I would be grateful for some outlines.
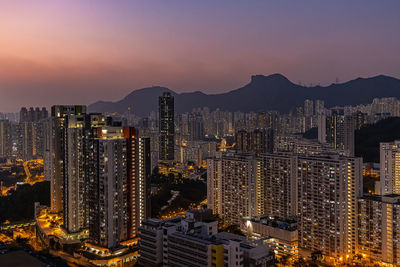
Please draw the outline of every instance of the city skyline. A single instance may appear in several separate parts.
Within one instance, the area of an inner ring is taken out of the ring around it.
[[[58,256],[71,252],[68,245],[74,245],[73,257],[63,260],[95,265],[107,261],[110,266],[118,262],[148,266],[175,265],[184,267],[193,260],[200,266],[236,266],[240,267],[263,266],[314,266],[319,263],[335,266],[346,263],[372,266],[377,263],[399,265],[400,261],[396,239],[399,232],[398,217],[400,206],[398,161],[400,138],[399,131],[387,128],[399,128],[400,100],[394,97],[375,99],[367,105],[327,108],[323,100],[307,99],[292,112],[283,115],[276,111],[256,112],[236,112],[198,108],[189,113],[175,114],[174,96],[165,92],[159,96],[159,120],[155,112],[144,118],[123,114],[90,113],[85,106],[52,106],[51,112],[35,107],[21,107],[19,121],[0,119],[0,189],[5,203],[12,201],[33,213],[14,213],[4,205],[0,206],[0,222],[10,220],[0,230],[0,251],[7,258],[13,258],[12,248],[18,248],[22,242],[29,242],[32,255],[45,262],[53,262],[51,258],[43,255],[43,248],[52,248]],[[22,218],[29,219],[33,217],[37,225],[18,224],[11,237],[10,226]],[[40,187],[47,188],[43,199],[36,190]],[[362,132],[367,132],[368,138],[362,138]],[[6,170],[21,170],[13,173]]]
[[[275,1],[266,3],[235,1],[214,3],[209,1],[200,3],[148,1],[144,3],[96,1],[96,7],[92,3],[41,0],[31,4],[27,1],[16,1],[0,4],[4,14],[0,20],[5,27],[0,28],[2,47],[0,54],[0,83],[2,111],[16,111],[22,106],[32,103],[48,107],[53,103],[72,103],[89,104],[99,100],[118,100],[133,90],[153,85],[165,86],[179,92],[190,92],[199,90],[209,93],[224,92],[244,85],[252,74],[263,74],[282,73],[296,83],[328,85],[337,79],[341,82],[360,77],[367,77],[382,74],[399,77],[399,55],[396,50],[400,43],[400,39],[396,33],[400,23],[397,13],[400,3],[393,1],[379,3],[372,1],[321,3],[314,1],[306,3],[284,3]]]
[[[281,1],[231,0],[212,1],[158,0],[139,1],[15,0],[0,2],[0,169],[0,266],[48,266],[201,267],[400,266],[400,34],[400,0]]]

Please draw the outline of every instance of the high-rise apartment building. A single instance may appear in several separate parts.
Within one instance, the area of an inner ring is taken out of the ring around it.
[[[90,156],[89,207],[89,229],[90,241],[95,244],[103,247],[112,248],[118,246],[119,242],[137,236],[141,221],[147,218],[149,210],[149,192],[148,181],[151,169],[150,148],[150,139],[144,137],[140,138],[134,127],[99,127],[93,142],[93,151]]]
[[[304,102],[304,116],[309,117],[314,115],[314,104],[313,100],[307,99]]]
[[[315,114],[318,115],[323,115],[325,111],[324,102],[323,100],[317,100],[319,99],[315,100]]]
[[[274,148],[275,152],[291,152],[297,154],[317,155],[326,154],[333,154],[348,155],[348,152],[341,150],[335,150],[333,147],[326,143],[321,143],[316,140],[310,139],[305,139],[298,135],[276,135],[274,142]]]
[[[71,233],[79,232],[88,228],[89,213],[88,210],[88,193],[89,179],[88,156],[90,149],[90,142],[92,137],[90,115],[82,114],[84,115],[69,115],[65,117],[65,122],[64,139],[65,144],[63,160],[63,204],[64,228]]]
[[[336,257],[356,253],[357,207],[357,198],[362,195],[362,159],[334,154],[320,154],[312,155],[288,153],[262,154],[257,158],[245,154],[233,153],[219,153],[217,157],[207,161],[208,170],[207,175],[207,193],[208,207],[220,216],[225,225],[238,224],[238,218],[257,216],[275,216],[285,219],[298,218],[299,247],[304,255],[313,251],[320,250],[325,256]]]
[[[11,129],[12,129],[10,121],[6,120],[0,120],[0,158],[8,158],[12,156],[12,136]]]
[[[222,155],[218,155],[218,153],[222,152],[218,152],[216,157],[210,158],[207,159],[207,203],[208,209],[212,210],[214,214],[222,214],[222,176]]]
[[[257,161],[256,183],[257,199],[257,214],[260,215],[266,214],[283,218],[290,218],[297,215],[297,182],[296,178],[297,164],[297,158],[292,154],[261,154],[260,158]]]
[[[128,239],[128,205],[127,201],[128,197],[127,164],[127,143],[125,138],[101,138],[93,141],[92,162],[93,166],[91,170],[89,209],[89,236],[90,242],[96,245],[107,248],[113,248],[119,245],[120,242]]]
[[[388,97],[386,98],[374,98],[372,103],[371,106],[371,111],[372,115],[381,114],[387,114],[391,116],[399,116],[400,114],[400,108],[399,101],[397,98],[393,97]]]
[[[256,161],[253,155],[238,153],[218,153],[216,159],[209,159],[208,162],[210,169],[207,173],[207,184],[213,188],[208,190],[208,207],[212,209],[215,214],[217,211],[223,220],[225,225],[240,224],[241,217],[251,217],[256,215]]]
[[[342,115],[338,112],[334,111],[333,110],[332,115],[320,115],[318,119],[318,140],[322,143],[328,143],[335,149],[348,151],[348,154],[352,156],[354,155],[354,146],[355,138],[354,134],[355,130],[355,120],[353,116],[348,116]]]
[[[193,113],[188,115],[188,124],[189,140],[196,141],[203,140],[204,138],[204,132],[203,117],[201,116],[202,115],[197,113]]]
[[[150,139],[145,137],[139,137],[138,133],[134,127],[110,126],[119,124],[101,114],[86,114],[86,106],[53,106],[50,123],[48,156],[46,160],[46,166],[51,177],[51,211],[56,212],[63,212],[64,228],[70,233],[75,233],[89,228],[89,236],[92,243],[107,248],[115,248],[121,241],[137,237],[140,222],[146,218],[149,213],[149,193],[148,180],[151,172]]]
[[[400,234],[400,195],[394,194],[389,195],[379,196],[365,196],[358,199],[358,228],[356,237],[358,246],[357,253],[361,255],[369,262],[369,266],[380,265],[384,263],[385,266],[400,266],[400,247],[397,241]]]
[[[272,129],[256,129],[252,131],[241,130],[237,132],[235,136],[236,148],[241,151],[245,153],[251,152],[258,156],[262,153],[272,152],[274,143],[274,135]]]
[[[395,142],[380,143],[380,180],[381,194],[383,195],[395,193],[393,194],[400,194],[400,141],[393,141]]]
[[[39,109],[38,107],[34,108],[32,107],[28,109],[23,107],[20,112],[20,120],[16,127],[17,156],[21,159],[26,160],[30,160],[36,158],[43,158],[45,153],[45,127],[44,125],[48,115],[46,108]]]
[[[29,111],[26,107],[22,107],[20,111],[20,117],[19,122],[38,122],[44,119],[48,118],[48,112],[46,108],[44,106],[41,110],[39,107],[34,108],[30,106]]]
[[[35,126],[33,122],[21,122],[16,126],[17,144],[17,154],[18,158],[24,160],[24,161],[31,160],[35,157],[37,153],[36,146],[35,130]]]
[[[159,133],[160,137],[159,144],[160,148],[159,149],[159,159],[164,160],[173,161],[174,159],[175,136],[174,113],[174,97],[170,93],[166,92],[161,96],[159,98]]]
[[[335,155],[333,156],[303,156],[298,158],[297,168],[298,194],[298,216],[299,248],[310,252],[320,250],[324,255],[338,258],[347,254],[356,254],[357,208],[357,197],[362,195],[362,158],[343,157]]]
[[[51,211],[57,213],[63,211],[63,187],[65,167],[65,149],[66,141],[65,137],[66,117],[70,115],[82,115],[86,113],[86,106],[53,106],[51,109],[51,117],[49,122],[50,124],[48,135],[49,144],[48,159],[45,163],[45,168],[48,168],[50,172],[50,187],[51,197],[50,201],[51,207]]]
[[[355,129],[358,130],[359,130],[364,126],[368,124],[368,114],[364,113],[360,111],[358,111],[353,114],[353,115],[355,122]]]

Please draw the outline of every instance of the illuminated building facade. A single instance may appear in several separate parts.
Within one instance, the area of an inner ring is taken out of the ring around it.
[[[193,162],[198,167],[202,166],[205,162],[207,158],[211,157],[215,157],[216,151],[217,150],[216,146],[216,142],[200,141],[188,141],[186,142],[182,142],[179,148],[180,154],[179,152],[179,157],[178,161],[185,164],[189,162]]]
[[[262,154],[258,159],[242,153],[232,153],[219,154],[216,158],[208,159],[207,193],[208,207],[220,216],[225,225],[239,224],[243,217],[252,217],[266,214],[288,220],[298,217],[298,246],[304,256],[308,256],[311,252],[319,250],[326,256],[337,258],[347,254],[356,254],[357,208],[357,198],[362,196],[362,159],[332,154],[311,155],[288,153]]]
[[[85,115],[66,116],[65,133],[65,154],[63,160],[64,164],[63,193],[63,204],[64,228],[70,233],[78,232],[88,227],[88,207],[87,203],[88,191],[88,164],[87,157],[90,127],[88,128],[87,116]]]
[[[144,221],[140,231],[140,251],[141,257],[139,261],[144,266],[176,266],[180,267],[193,266],[232,266],[236,267],[245,266],[271,266],[274,256],[270,253],[269,246],[261,241],[248,241],[245,237],[233,234],[223,232],[217,234],[217,221],[209,217],[209,211],[205,210],[195,210],[193,211],[187,211],[185,219],[180,217],[166,220],[149,219]]]
[[[348,151],[343,150],[335,149],[330,145],[325,143],[321,143],[316,140],[312,140],[303,138],[301,136],[295,135],[285,134],[287,135],[276,135],[274,139],[274,152],[292,152],[296,154],[318,155],[323,154],[333,154],[331,153],[339,154],[345,156],[349,156]]]
[[[229,152],[227,153],[218,153],[216,158],[208,160],[208,164],[213,168],[207,174],[207,182],[213,189],[208,190],[208,206],[213,209],[213,212],[219,214],[223,220],[225,225],[240,224],[241,217],[250,217],[256,215],[256,159],[251,154],[233,153]]]
[[[136,164],[138,171],[132,180],[133,182],[130,191],[131,197],[129,202],[132,207],[132,211],[129,219],[128,216],[128,225],[129,229],[128,232],[129,238],[137,237],[139,230],[142,221],[150,216],[151,212],[150,193],[151,188],[150,181],[150,177],[152,169],[150,141],[150,137],[140,137],[137,141],[137,151]]]
[[[17,125],[16,129],[17,139],[17,154],[18,158],[24,160],[24,161],[31,160],[33,159],[36,154],[36,150],[34,134],[34,127],[33,122],[22,122]]]
[[[88,200],[89,192],[89,157],[91,150],[91,143],[93,139],[96,128],[104,126],[106,124],[104,115],[98,114],[83,114],[81,115],[69,115],[65,117],[64,141],[65,143],[63,162],[63,216],[64,228],[70,233],[76,233],[88,228],[89,212]]]
[[[257,196],[256,200],[257,204],[257,214],[259,215],[266,214],[283,218],[290,218],[297,215],[297,193],[296,168],[297,160],[295,156],[291,154],[279,153],[281,154],[261,154],[260,158],[257,160],[256,183],[256,188]]]
[[[400,194],[400,141],[396,141],[389,143],[380,143],[380,179],[381,193],[382,195],[389,194]]]
[[[262,239],[267,241],[271,249],[278,257],[287,256],[298,258],[298,240],[297,219],[286,219],[268,215],[264,215],[251,218],[243,218],[241,226],[242,231],[252,238]]]
[[[347,254],[355,254],[356,250],[357,208],[357,197],[362,195],[362,158],[343,157],[336,155],[330,156],[320,156],[316,157],[306,156],[299,157],[297,166],[298,196],[298,217],[299,247],[304,250],[310,252],[319,250],[327,256],[338,258]]]
[[[241,130],[237,132],[235,136],[236,146],[237,149],[245,153],[251,152],[258,156],[262,153],[273,152],[274,139],[273,130],[271,129],[256,129],[250,132],[245,130]]]
[[[159,133],[160,137],[159,144],[159,159],[164,160],[173,161],[174,159],[175,136],[174,113],[174,97],[170,93],[166,92],[161,96],[159,98]]]
[[[389,114],[392,116],[399,116],[400,114],[400,106],[399,101],[397,98],[393,97],[387,97],[385,98],[374,98],[372,103],[371,106],[371,111],[372,115],[379,114]]]
[[[221,178],[222,172],[222,163],[221,156],[219,155],[216,157],[207,159],[207,205],[208,209],[212,210],[214,214],[222,214],[222,176]],[[216,153],[221,153],[220,151]]]
[[[69,115],[82,115],[86,113],[86,106],[53,106],[51,109],[51,114],[49,132],[48,131],[49,149],[48,154],[50,155],[45,163],[45,168],[48,168],[50,172],[50,187],[51,197],[50,201],[51,207],[51,211],[57,213],[63,211],[63,188],[64,168],[65,144],[65,131],[66,123],[65,118]]]
[[[127,199],[128,195],[127,174],[126,139],[122,138],[96,139],[93,143],[93,176],[91,175],[90,187],[89,222],[89,236],[90,242],[96,245],[107,248],[112,248],[118,246],[121,241],[128,239],[128,233],[127,220],[128,214]]]
[[[391,195],[377,196],[365,196],[358,199],[358,233],[357,231],[358,254],[360,254],[369,261],[371,265],[383,263],[389,265],[400,266],[400,246],[397,241],[400,235],[400,195],[396,194],[389,194]]]
[[[119,242],[136,237],[141,221],[147,218],[149,203],[148,181],[151,169],[150,150],[150,138],[139,138],[134,127],[101,127],[97,129],[97,135],[93,142],[93,152],[91,156],[90,183],[89,190],[90,194],[89,205],[89,233],[91,242],[102,247],[111,248],[118,246]]]
[[[39,109],[38,107],[34,108],[32,107],[28,109],[23,107],[20,112],[20,120],[16,127],[17,154],[18,158],[25,160],[31,160],[35,158],[43,158],[45,151],[45,120],[47,119],[48,115],[46,108]]]
[[[355,120],[354,116],[344,116],[342,110],[333,110],[331,115],[320,115],[318,119],[318,140],[322,143],[327,143],[331,145],[334,149],[341,150],[346,150],[350,156],[354,156],[354,142]]]
[[[193,113],[188,115],[188,126],[189,140],[194,141],[204,140],[204,129],[203,118],[200,114],[196,113]]]

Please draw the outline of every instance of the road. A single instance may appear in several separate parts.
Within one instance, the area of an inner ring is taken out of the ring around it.
[[[33,179],[32,175],[29,168],[32,165],[36,167],[40,166],[43,167],[43,159],[35,159],[37,160],[33,160],[25,161],[23,164],[24,170],[26,174],[25,182],[31,185],[35,184],[36,182],[40,182],[44,180],[44,177],[42,176],[37,179],[35,176],[36,179]]]
[[[193,174],[187,177],[187,179],[195,180],[199,180],[199,178],[203,175],[207,173],[207,170],[206,170],[202,171],[203,172]]]

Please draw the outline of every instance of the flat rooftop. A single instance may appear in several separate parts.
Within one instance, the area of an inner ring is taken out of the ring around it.
[[[268,226],[285,230],[289,231],[293,231],[297,230],[297,221],[295,218],[291,219],[283,218],[276,217],[276,216],[263,215],[261,216],[249,218],[245,218],[245,219],[255,223],[263,224]]]

